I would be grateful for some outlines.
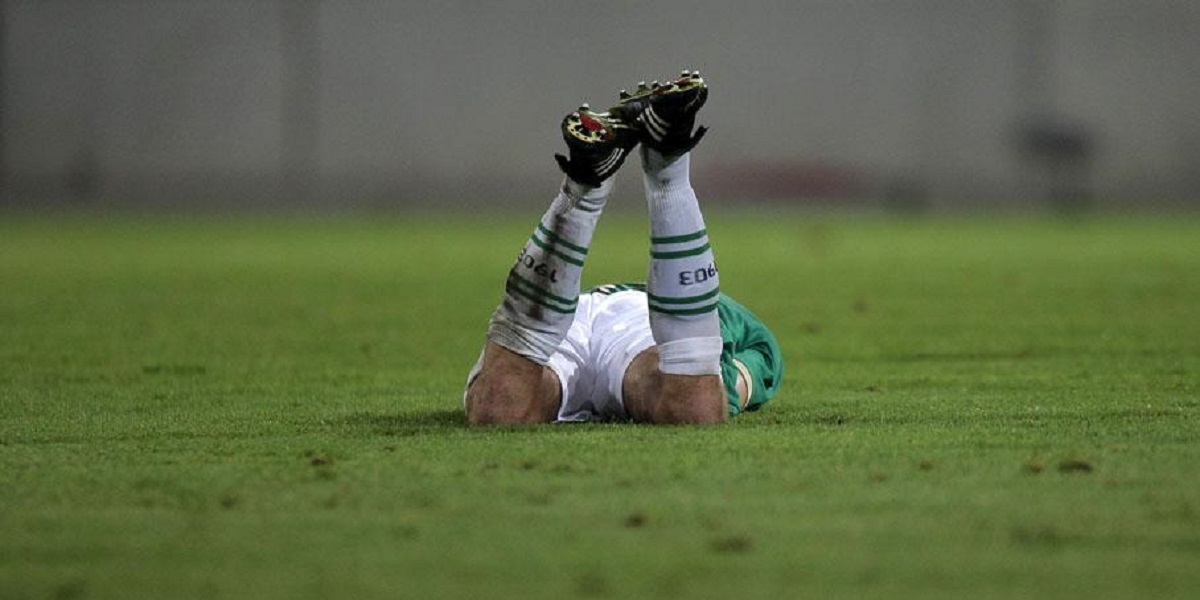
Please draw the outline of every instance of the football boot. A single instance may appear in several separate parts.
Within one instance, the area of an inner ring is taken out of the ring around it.
[[[638,126],[608,113],[594,113],[586,103],[564,118],[561,125],[563,137],[568,147],[569,157],[559,154],[554,155],[560,167],[568,177],[579,183],[595,187],[616,173],[630,152],[639,143],[640,135]]]
[[[677,79],[663,83],[656,81],[649,85],[642,81],[633,93],[621,89],[619,103],[609,110],[609,114],[624,122],[636,124],[643,144],[666,155],[678,155],[689,151],[697,145],[707,131],[706,127],[695,128],[695,116],[707,101],[708,91],[706,83],[698,71],[684,70]]]

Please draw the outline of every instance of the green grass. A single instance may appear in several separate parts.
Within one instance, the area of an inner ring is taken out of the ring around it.
[[[507,269],[537,215],[355,219],[6,217],[0,224],[0,598],[876,597],[1014,597],[1115,598],[1186,597],[1200,589],[1200,217],[1113,216],[1068,220],[1028,217],[895,219],[823,215],[730,213],[709,215],[724,289],[753,308],[776,330],[787,358],[786,383],[772,406],[719,428],[659,428],[622,424],[468,430],[460,411],[462,379],[477,353]],[[585,276],[587,284],[643,278],[647,233],[640,217],[614,214],[602,221]]]

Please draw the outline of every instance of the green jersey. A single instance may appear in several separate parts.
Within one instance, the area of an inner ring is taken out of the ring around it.
[[[719,295],[718,312],[723,346],[720,361],[723,380],[729,400],[729,414],[734,417],[743,410],[756,411],[774,396],[779,387],[783,372],[782,354],[775,336],[755,314],[723,293]],[[736,386],[738,371],[735,360],[744,366],[748,376],[749,397],[745,403],[738,396]]]
[[[775,395],[781,382],[783,371],[782,355],[776,338],[761,320],[748,309],[725,294],[721,292],[717,307],[723,347],[720,362],[721,373],[728,399],[730,416],[735,416],[743,410],[754,411],[759,409]],[[626,290],[645,291],[644,284],[622,283],[594,287],[587,292],[613,293]],[[739,398],[736,386],[739,371],[735,361],[743,365],[748,376],[747,381],[750,396],[746,402]]]

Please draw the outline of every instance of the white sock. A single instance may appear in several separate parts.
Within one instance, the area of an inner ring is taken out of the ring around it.
[[[718,374],[721,343],[718,312],[719,277],[703,219],[689,176],[689,154],[669,157],[643,146],[641,150],[646,191],[651,223],[651,256],[647,288],[651,330],[659,349],[660,370],[665,373],[689,375]]]
[[[611,178],[595,189],[566,179],[560,192],[540,221],[509,273],[504,298],[492,316],[488,332],[488,340],[541,364],[546,364],[566,334],[573,320],[580,288],[580,279],[584,262],[596,225],[613,186]]]

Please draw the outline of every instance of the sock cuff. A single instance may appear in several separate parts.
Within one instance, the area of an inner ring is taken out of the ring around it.
[[[722,340],[720,336],[704,337],[688,338],[661,343],[657,345],[660,371],[667,374],[686,375],[720,375],[720,358],[722,350]]]
[[[541,365],[547,365],[551,356],[557,348],[559,340],[547,335],[538,335],[527,328],[523,328],[515,323],[511,319],[497,311],[490,324],[487,333],[488,340],[502,347]]]
[[[642,162],[645,185],[648,191],[672,190],[686,188],[690,188],[690,155],[686,153],[675,156],[666,156],[655,150],[642,146]]]
[[[562,195],[568,205],[573,207],[582,204],[593,207],[603,206],[614,189],[614,179],[610,178],[595,187],[577,182],[565,176],[561,189]]]

